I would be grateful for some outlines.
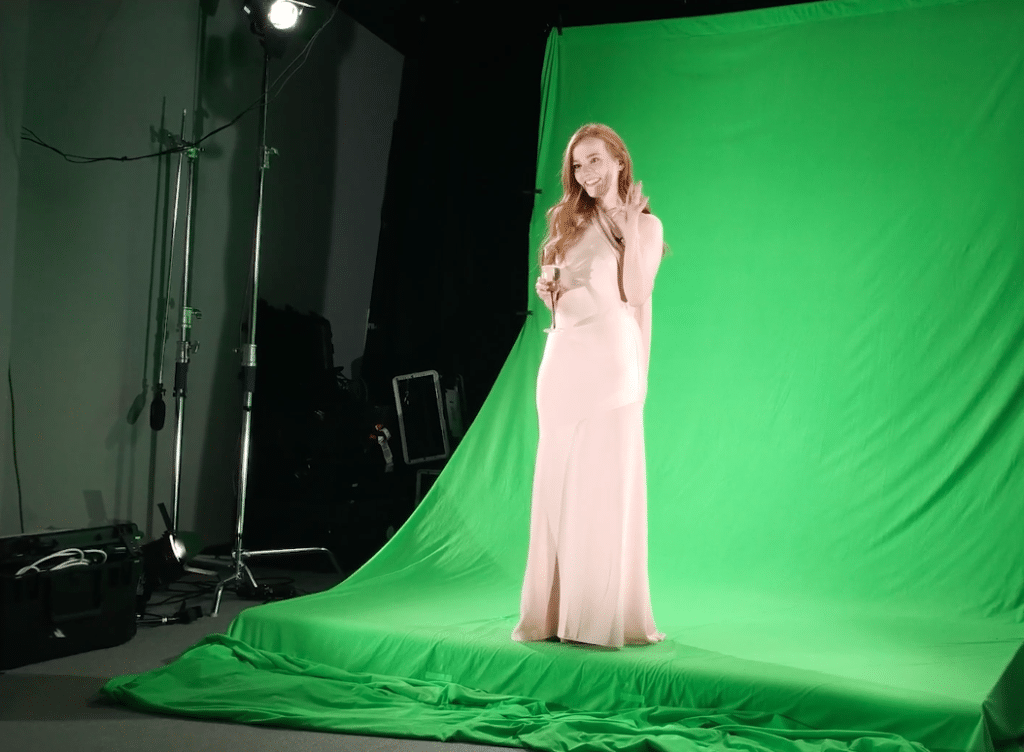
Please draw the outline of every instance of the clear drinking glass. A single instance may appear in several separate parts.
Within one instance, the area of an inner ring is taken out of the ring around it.
[[[558,282],[560,278],[560,268],[556,265],[542,265],[541,269],[542,273],[542,278],[550,282]],[[551,326],[543,330],[549,333],[556,331],[556,296],[554,292],[550,292],[552,313]]]

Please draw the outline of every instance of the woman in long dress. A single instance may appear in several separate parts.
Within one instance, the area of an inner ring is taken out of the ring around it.
[[[649,591],[647,561],[647,503],[643,419],[650,345],[651,292],[663,252],[662,223],[650,212],[640,184],[633,184],[632,163],[623,141],[609,126],[587,123],[574,134],[565,151],[562,170],[563,198],[548,213],[548,233],[541,252],[541,264],[558,266],[558,281],[539,277],[536,291],[550,308],[554,299],[555,329],[549,333],[537,381],[539,439],[533,487],[529,552],[522,590],[520,620],[511,637],[519,642],[551,639],[610,647],[664,640],[654,623]]]

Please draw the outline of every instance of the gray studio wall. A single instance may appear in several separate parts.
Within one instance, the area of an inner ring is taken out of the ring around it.
[[[331,229],[323,315],[331,321],[335,348],[335,365],[344,366],[346,375],[352,376],[352,362],[363,354],[370,300],[393,123],[397,116],[403,57],[359,24],[353,24],[351,55],[340,67],[337,83],[333,213]]]
[[[134,520],[149,536],[163,531],[155,503],[170,503],[173,402],[167,393],[168,419],[163,432],[149,429],[156,339],[168,247],[169,185],[176,159],[77,165],[15,136],[22,124],[65,152],[89,155],[139,155],[158,150],[153,134],[163,128],[178,132],[183,108],[202,133],[210,133],[234,118],[260,96],[261,49],[241,21],[237,3],[196,0],[16,0],[23,21],[3,24],[2,46],[0,188],[0,366],[12,365],[17,423],[17,444],[26,531],[85,526],[102,518]],[[279,150],[267,175],[260,291],[272,304],[325,314],[335,327],[336,365],[346,365],[361,352],[393,118],[396,114],[403,57],[340,12],[270,106],[268,143]],[[192,358],[185,425],[181,528],[198,531],[206,542],[228,541],[233,531],[235,473],[241,414],[236,347],[251,248],[256,178],[256,111],[209,139],[197,163],[192,305],[203,312],[191,335],[201,346]],[[0,534],[15,534],[20,529],[6,390],[0,413]],[[171,326],[179,319],[180,241],[171,271]],[[172,329],[165,351],[165,385],[173,381],[176,334]],[[348,319],[358,302],[363,308],[355,329]],[[271,76],[280,71],[287,60],[272,63]]]
[[[0,26],[0,386],[0,481],[0,500],[6,497],[9,485],[12,493],[16,493],[13,461],[10,439],[10,425],[11,417],[8,384],[8,368],[10,361],[11,325],[13,310],[13,275],[17,221],[17,201],[19,172],[18,159],[21,147],[19,135],[22,116],[26,36],[28,21],[28,0],[10,0],[3,5],[4,21]],[[0,534],[4,530],[0,510]]]

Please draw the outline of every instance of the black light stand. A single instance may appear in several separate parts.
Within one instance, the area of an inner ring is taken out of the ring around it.
[[[259,125],[258,180],[256,210],[248,294],[248,323],[245,342],[240,348],[243,383],[243,414],[240,458],[238,474],[238,492],[234,543],[232,555],[235,572],[217,584],[212,616],[217,616],[224,589],[230,586],[238,593],[254,593],[260,590],[254,576],[246,563],[249,558],[304,553],[325,553],[339,574],[341,570],[332,552],[328,548],[318,547],[250,551],[243,547],[243,534],[250,454],[253,398],[256,379],[256,325],[265,170],[269,168],[270,153],[276,153],[276,149],[267,149],[266,132],[269,86],[268,74],[270,54],[265,39],[260,39],[264,50],[263,63],[262,96],[259,106]]]

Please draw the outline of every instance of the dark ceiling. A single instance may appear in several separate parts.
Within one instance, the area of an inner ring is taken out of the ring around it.
[[[628,22],[727,13],[800,3],[807,0],[658,0],[631,2],[599,2],[583,0],[520,0],[516,2],[494,2],[487,0],[336,0],[342,10],[404,55],[418,55],[425,41],[475,30],[480,41],[495,37],[507,39],[511,36],[535,33],[545,35],[550,28]]]

